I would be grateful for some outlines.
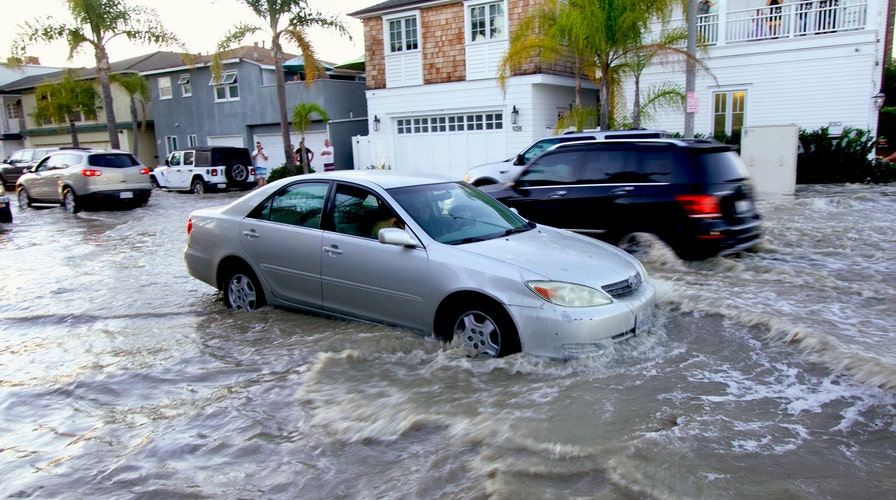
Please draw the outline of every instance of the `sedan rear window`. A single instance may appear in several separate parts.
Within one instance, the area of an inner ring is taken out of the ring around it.
[[[126,168],[140,165],[139,161],[132,155],[128,154],[95,154],[88,157],[88,165],[96,167]]]

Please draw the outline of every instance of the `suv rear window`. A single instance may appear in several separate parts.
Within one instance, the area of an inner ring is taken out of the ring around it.
[[[246,148],[213,148],[211,152],[211,165],[232,165],[236,164],[251,165],[252,161]]]
[[[732,151],[704,154],[698,154],[694,155],[696,164],[705,177],[705,182],[712,184],[742,181],[749,178],[749,173],[745,164],[739,155]]]
[[[95,154],[89,156],[88,163],[90,166],[99,167],[124,168],[132,167],[140,165],[136,158],[129,154]]]

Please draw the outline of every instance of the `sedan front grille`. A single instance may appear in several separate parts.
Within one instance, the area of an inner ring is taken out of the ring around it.
[[[615,298],[620,298],[625,297],[634,293],[638,290],[642,283],[642,279],[639,273],[635,273],[625,280],[603,286],[602,289],[612,297]]]

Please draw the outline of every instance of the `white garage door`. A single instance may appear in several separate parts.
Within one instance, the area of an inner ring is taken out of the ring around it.
[[[277,134],[258,134],[254,136],[255,141],[260,142],[264,148],[269,158],[268,162],[272,169],[285,164],[284,150],[280,133]],[[314,154],[311,166],[318,172],[323,172],[323,163],[319,157],[319,153],[324,146],[324,141],[327,137],[327,131],[314,131],[304,133],[307,148],[311,149]],[[290,137],[293,149],[298,148],[302,135],[292,131]],[[254,143],[250,149],[254,149]]]
[[[396,135],[396,147],[395,164],[390,168],[400,170],[410,170],[443,174],[462,179],[464,174],[469,167],[483,163],[485,158],[503,157],[506,137],[502,112],[476,113],[396,119],[394,123]]]
[[[209,136],[207,139],[209,146],[219,146],[242,147],[247,147],[243,141],[243,136],[239,135],[232,135],[228,136]]]

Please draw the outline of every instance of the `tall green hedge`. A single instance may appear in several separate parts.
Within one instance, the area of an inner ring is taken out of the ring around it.
[[[846,127],[839,136],[832,136],[827,126],[814,131],[800,130],[800,151],[797,164],[797,184],[847,183],[887,183],[896,181],[896,166],[891,163],[882,162],[872,158],[877,139],[867,130],[862,130]]]

